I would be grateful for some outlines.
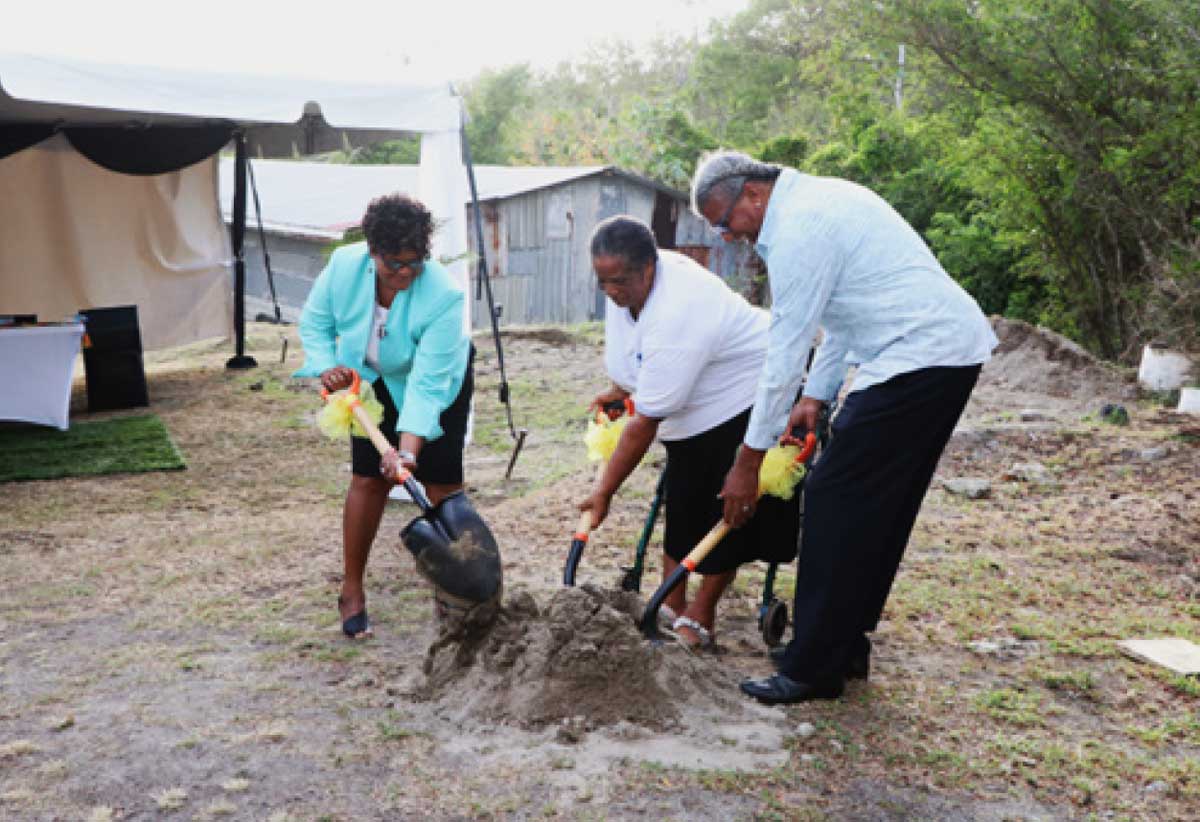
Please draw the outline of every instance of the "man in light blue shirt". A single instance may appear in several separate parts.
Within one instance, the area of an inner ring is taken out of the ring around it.
[[[943,269],[918,234],[880,196],[850,181],[810,176],[730,151],[702,157],[692,183],[693,208],[728,240],[752,241],[767,266],[772,302],[768,350],[745,440],[722,488],[725,520],[736,527],[751,517],[757,501],[758,475],[764,452],[788,429],[812,430],[855,366],[847,397],[832,426],[833,439],[805,483],[805,520],[796,591],[793,640],[776,659],[780,673],[767,679],[743,681],[741,690],[763,702],[778,703],[839,696],[847,677],[865,677],[869,666],[869,634],[876,626],[933,472],[984,364],[998,341],[977,304]],[[825,335],[805,380],[805,367],[819,329]]]

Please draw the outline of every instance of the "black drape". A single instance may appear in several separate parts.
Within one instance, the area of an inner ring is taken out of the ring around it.
[[[0,125],[0,159],[30,147],[50,137],[54,132],[54,126],[50,124],[38,124],[10,123]]]
[[[72,146],[81,154],[102,167],[115,172],[138,175],[157,175],[181,169],[201,161],[217,153],[233,136],[233,127],[229,125],[198,126],[101,127],[70,127],[63,129]]]
[[[0,123],[0,159],[40,143],[60,129],[75,149],[94,163],[114,172],[138,175],[156,175],[182,169],[217,153],[233,136],[233,126],[228,124],[176,126],[78,126],[62,127],[53,123]]]

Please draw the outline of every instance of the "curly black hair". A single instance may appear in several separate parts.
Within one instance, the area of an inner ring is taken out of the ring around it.
[[[394,255],[407,251],[415,251],[425,258],[429,257],[434,223],[431,212],[419,201],[405,194],[398,193],[381,196],[371,201],[361,222],[363,234],[372,253]]]

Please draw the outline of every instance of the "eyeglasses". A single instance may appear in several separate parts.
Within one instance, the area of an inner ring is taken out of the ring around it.
[[[387,258],[378,254],[376,256],[379,262],[389,271],[393,273],[398,273],[406,268],[413,276],[419,275],[423,270],[425,260],[421,259],[408,261]]]
[[[731,201],[719,219],[710,226],[717,232],[722,234],[732,231],[728,222],[735,208],[743,193],[746,182],[745,178],[743,177],[737,193]]]

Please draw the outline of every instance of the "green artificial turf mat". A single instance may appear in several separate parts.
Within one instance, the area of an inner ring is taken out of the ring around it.
[[[37,426],[0,427],[0,482],[163,470],[184,469],[186,464],[160,419],[152,414],[71,424],[69,431]]]

